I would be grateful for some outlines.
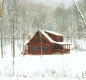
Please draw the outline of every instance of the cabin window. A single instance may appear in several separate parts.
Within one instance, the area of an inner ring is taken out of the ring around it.
[[[46,42],[43,38],[42,41],[43,43],[47,43]]]
[[[39,42],[39,39],[38,39],[33,42],[37,43]]]
[[[48,47],[47,46],[43,46],[42,49],[43,51],[47,51],[48,49]]]
[[[53,48],[56,49],[60,49],[60,46],[56,44],[54,44]]]
[[[37,46],[33,46],[35,47],[32,47],[33,52],[34,51],[38,51],[38,47]]]
[[[41,39],[38,39],[33,41],[36,43],[37,43],[41,42]],[[46,43],[47,42],[43,39],[42,39],[42,43]]]

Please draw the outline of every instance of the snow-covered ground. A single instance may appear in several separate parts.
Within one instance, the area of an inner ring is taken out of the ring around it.
[[[5,53],[3,58],[0,58],[0,80],[86,80],[86,62],[85,64],[86,58],[86,52],[84,49],[83,51],[81,50],[71,49],[71,52],[69,54],[59,55],[44,55],[40,56],[39,54],[39,56],[31,55],[24,55],[26,56],[21,55],[21,52],[19,47],[15,44],[15,51],[16,55],[14,59],[14,66],[13,65],[13,60],[11,52],[11,45],[8,45],[5,47],[4,48]],[[79,43],[79,41],[77,41],[79,46],[81,47],[81,45]],[[14,69],[14,71],[13,71],[13,67]],[[14,75],[13,77],[13,72],[14,74]]]

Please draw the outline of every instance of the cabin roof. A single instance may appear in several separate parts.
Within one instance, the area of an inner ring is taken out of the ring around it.
[[[51,43],[60,44],[60,45],[66,45],[66,44],[69,44],[70,45],[70,43],[67,43],[67,42],[56,42],[56,41],[54,41],[47,33],[50,33],[55,35],[60,35],[60,36],[63,36],[62,34],[57,33],[53,31],[47,31],[47,30],[43,30],[41,31],[41,30],[38,31],[43,34]],[[25,45],[27,43],[28,45],[29,41],[28,40],[27,41],[25,41]],[[46,32],[48,32],[46,33]]]
[[[71,43],[61,42],[57,42],[55,41],[51,38],[50,37],[45,31],[44,29],[43,31],[39,31],[52,43],[64,45],[66,44],[70,44]],[[55,31],[54,35],[56,33]],[[60,33],[59,35],[61,35]],[[51,30],[51,32],[52,32],[52,31]],[[57,34],[58,34],[58,33],[57,32]]]
[[[24,44],[25,45],[29,43],[29,40],[26,40]]]
[[[64,35],[53,31],[43,30],[45,32],[55,35],[60,36],[64,36]]]
[[[64,45],[69,45],[67,44],[72,45],[70,43],[64,42],[58,42],[54,41],[53,43]]]

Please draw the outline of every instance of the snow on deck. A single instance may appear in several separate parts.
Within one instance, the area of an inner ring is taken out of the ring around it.
[[[53,43],[64,45],[71,45],[71,43],[63,42],[59,42],[53,41]]]

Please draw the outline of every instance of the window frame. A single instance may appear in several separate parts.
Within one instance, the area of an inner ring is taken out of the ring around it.
[[[48,46],[43,46],[42,49],[42,51],[46,52],[47,50],[48,52]]]
[[[39,47],[37,46],[33,46],[32,49],[32,51],[38,51],[39,49]]]

